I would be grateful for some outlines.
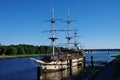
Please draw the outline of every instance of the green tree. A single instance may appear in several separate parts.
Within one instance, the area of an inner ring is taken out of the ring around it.
[[[16,47],[12,47],[11,49],[11,53],[14,55],[17,55],[17,48]]]
[[[17,50],[17,54],[25,54],[24,48],[20,46],[18,46]]]

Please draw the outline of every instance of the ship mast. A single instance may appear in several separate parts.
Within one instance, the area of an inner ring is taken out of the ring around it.
[[[68,9],[68,13],[66,22],[68,25],[67,34],[68,34],[66,38],[68,40],[67,45],[68,43],[68,49],[70,49],[70,41],[72,38],[70,35],[70,27],[71,21],[69,13],[69,7]]]
[[[53,56],[55,54],[55,50],[54,43],[57,38],[56,39],[54,32],[55,34],[54,26],[55,22],[54,15],[54,7],[52,10],[52,17],[50,21],[52,25],[51,36],[49,39],[51,39],[52,43],[52,50]]]
[[[74,43],[75,49],[77,52],[78,46],[78,44],[76,39],[78,36],[77,35],[77,31],[75,27],[74,34]]]
[[[54,43],[56,39],[57,39],[59,38],[55,37],[55,32],[58,31],[65,31],[63,30],[56,30],[54,29],[54,25],[56,21],[56,20],[60,20],[62,19],[55,19],[54,16],[54,8],[52,8],[52,15],[50,20],[45,20],[44,22],[48,21],[47,22],[49,21],[51,23],[52,27],[52,29],[47,31],[43,31],[46,32],[51,32],[51,37],[48,39],[51,39],[52,45],[52,55],[55,55],[55,43]]]

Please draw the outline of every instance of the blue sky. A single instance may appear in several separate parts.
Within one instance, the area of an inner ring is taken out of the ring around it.
[[[50,33],[42,33],[42,31],[50,30],[51,26],[52,25],[48,22],[44,22],[42,21],[51,19],[51,13],[53,6],[55,10],[55,18],[66,20],[67,16],[67,10],[69,7],[70,11],[70,15],[71,19],[75,20],[79,20],[71,24],[71,29],[74,29],[75,26],[79,31],[78,30],[78,35],[83,36],[83,37],[78,38],[78,40],[84,48],[120,48],[120,4],[120,0],[0,0],[0,42],[2,45],[19,44],[27,44],[38,45],[49,44],[50,40],[48,38],[50,35]],[[60,43],[66,42],[65,38],[66,33],[60,32],[56,32],[56,36],[59,38],[57,42]],[[55,29],[66,29],[67,27],[68,26],[64,23],[59,22],[61,21],[57,21],[55,25]]]

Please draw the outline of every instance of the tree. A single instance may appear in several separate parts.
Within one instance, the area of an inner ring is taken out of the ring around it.
[[[17,53],[17,48],[16,47],[12,47],[11,49],[11,53],[14,55],[18,54]]]
[[[25,54],[24,48],[20,46],[18,46],[17,50],[17,54]]]

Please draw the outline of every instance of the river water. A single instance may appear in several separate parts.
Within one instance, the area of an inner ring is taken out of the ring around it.
[[[17,58],[15,59],[1,59],[0,62],[0,80],[37,80],[37,66],[38,64],[32,61],[28,58]],[[106,52],[95,52],[91,54],[87,54],[85,55],[87,63],[88,62],[90,62],[91,58],[91,56],[93,56],[93,60],[96,61],[103,61],[107,62],[105,61],[109,62],[115,58],[111,57],[112,56],[120,54],[120,52],[109,52],[109,54]],[[68,70],[66,70],[61,72],[57,72],[46,74],[42,74],[40,78],[42,78],[44,80],[58,80],[62,78],[62,77],[66,77],[70,75],[69,74]],[[80,70],[80,68],[73,68],[73,74],[77,74]],[[41,59],[41,57],[34,57],[37,59]],[[89,65],[88,63],[87,65]]]

